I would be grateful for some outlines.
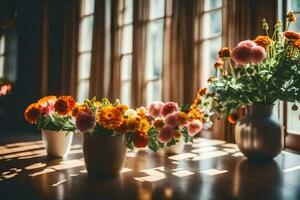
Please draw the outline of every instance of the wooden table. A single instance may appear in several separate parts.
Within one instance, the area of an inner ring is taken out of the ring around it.
[[[134,152],[129,152],[125,167],[120,177],[103,180],[89,180],[84,166],[82,151],[80,144],[73,144],[70,154],[62,159],[48,159],[44,150],[42,141],[38,140],[25,142],[12,143],[0,146],[0,170],[1,174],[0,187],[0,200],[17,199],[47,199],[51,200],[58,199],[82,199],[86,200],[95,199],[102,199],[106,200],[115,199],[129,200],[140,199],[182,199],[186,200],[199,199],[208,199],[225,200],[229,199],[270,200],[300,200],[300,155],[284,151],[273,161],[268,163],[251,163],[243,157],[234,144],[227,144],[223,141],[197,138],[194,144],[186,145],[183,153],[173,156],[150,152],[149,150],[142,150]]]

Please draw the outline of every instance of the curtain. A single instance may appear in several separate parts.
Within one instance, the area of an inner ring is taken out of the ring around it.
[[[199,66],[194,60],[195,56],[194,55],[194,22],[197,2],[196,0],[188,1],[175,0],[171,1],[166,1],[166,5],[167,15],[171,14],[165,18],[164,50],[163,86],[163,101],[174,101],[180,103],[180,104],[192,102],[200,83],[198,73]]]
[[[63,16],[64,23],[63,33],[62,56],[62,64],[61,87],[61,94],[68,94],[76,97],[77,81],[77,60],[78,38],[78,32],[79,24],[78,26],[79,18],[79,0],[66,0],[63,2],[64,10],[64,18]]]
[[[146,93],[145,74],[146,58],[147,36],[147,21],[149,17],[149,0],[134,0],[133,19],[133,41],[132,64],[132,75],[131,98],[132,106],[135,107],[144,105],[146,101],[146,96],[145,91]]]

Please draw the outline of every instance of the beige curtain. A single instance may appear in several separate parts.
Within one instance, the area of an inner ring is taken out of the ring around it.
[[[166,5],[167,15],[171,14],[165,18],[164,52],[163,84],[163,101],[174,101],[180,103],[180,104],[192,102],[193,99],[199,86],[198,73],[198,66],[194,61],[194,23],[197,0],[188,1],[174,0],[172,1],[166,1]]]
[[[91,68],[90,85],[90,89],[89,94],[90,98],[97,96],[97,98],[103,98],[105,89],[104,86],[105,80],[105,49],[105,42],[106,38],[105,25],[106,27],[105,18],[106,9],[105,1],[95,1],[95,7],[93,35],[93,41],[91,61]]]
[[[64,8],[64,16],[63,20],[64,20],[62,56],[62,66],[61,87],[61,94],[68,94],[76,97],[77,83],[77,59],[78,39],[79,5],[79,0],[66,0],[63,2]]]

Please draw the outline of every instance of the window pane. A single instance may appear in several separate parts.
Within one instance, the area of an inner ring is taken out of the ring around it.
[[[216,11],[204,14],[204,30],[203,28],[204,34],[204,38],[208,38],[216,35],[221,34],[222,30],[222,15],[221,10],[217,10],[219,11]]]
[[[204,7],[205,11],[210,10],[217,8],[220,8],[222,5],[222,0],[205,0],[204,5]]]
[[[3,54],[4,54],[5,50],[5,37],[3,34],[0,39],[0,55]]]
[[[4,73],[4,56],[0,56],[0,77],[3,77]]]
[[[121,53],[123,54],[130,53],[132,50],[132,25],[128,25],[128,26],[123,27],[122,40],[122,49]]]
[[[291,103],[288,103],[288,116],[287,120],[288,124],[287,125],[288,133],[292,133],[299,134],[300,136],[300,106],[299,102],[298,105],[297,103],[298,109],[297,111],[294,111],[290,108],[295,104]]]
[[[159,81],[149,82],[148,81],[147,87],[147,91],[146,89],[147,95],[147,104],[148,106],[151,102],[156,101],[160,101],[161,99],[162,87],[160,79]]]
[[[290,0],[291,7],[291,11],[292,10],[296,12],[300,12],[300,0]]]
[[[165,11],[165,0],[151,0],[150,3],[150,20],[153,19],[164,17]]]
[[[203,45],[205,46],[202,48],[206,50],[203,52],[204,68],[208,68],[209,70],[209,75],[215,75],[214,73],[215,71],[214,66],[213,66],[217,58],[218,51],[220,50],[221,46],[221,37],[218,37],[218,38],[210,40],[205,41]]]
[[[121,79],[122,81],[131,79],[132,62],[132,56],[130,55],[126,55],[122,57],[121,64]]]
[[[162,72],[163,58],[163,28],[164,23],[163,20],[158,20],[156,21],[150,22],[148,32],[147,56],[146,71],[146,76],[147,80],[152,79],[158,77],[160,77]]]
[[[125,0],[124,15],[124,24],[127,24],[132,23],[133,13],[133,0]]]
[[[94,0],[81,0],[81,16],[92,14],[94,11],[94,4],[95,4]]]
[[[129,81],[125,81],[127,82],[123,82],[121,85],[121,102],[128,105],[129,107],[131,104],[131,82]]]
[[[81,103],[86,99],[88,98],[89,92],[89,80],[81,80],[83,81],[79,81],[78,86],[77,97],[77,101]]]
[[[296,14],[297,20],[295,23],[291,23],[290,26],[290,30],[296,31],[300,31],[300,14]]]
[[[80,25],[79,46],[79,50],[80,52],[85,51],[90,51],[92,48],[92,43],[93,25],[93,16],[83,17]]]
[[[78,79],[86,79],[90,77],[91,63],[91,53],[84,53],[79,55],[78,72]]]

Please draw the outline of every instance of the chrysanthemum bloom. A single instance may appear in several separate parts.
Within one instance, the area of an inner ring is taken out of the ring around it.
[[[236,45],[239,46],[245,46],[251,48],[256,46],[256,43],[254,41],[250,40],[245,40],[240,42]]]
[[[231,50],[227,47],[223,47],[218,53],[219,58],[230,58],[231,56]]]
[[[255,46],[257,47],[253,47],[251,51],[251,62],[255,64],[257,64],[261,62],[266,56],[266,52],[264,48],[260,46]]]
[[[121,126],[123,119],[123,115],[121,111],[113,106],[105,106],[97,112],[96,121],[103,127],[109,129],[115,129]]]
[[[289,11],[286,16],[286,17],[289,23],[290,22],[296,22],[296,17],[294,13],[295,12]]]
[[[174,112],[170,114],[169,114],[165,117],[164,122],[165,124],[172,127],[173,128],[177,126],[179,124],[178,119],[178,113],[180,112],[175,111],[177,112]]]
[[[160,111],[164,104],[163,102],[157,101],[158,102],[154,102],[149,105],[148,112],[150,116],[154,118],[159,116],[160,115]]]
[[[199,89],[198,93],[200,96],[204,96],[207,92],[207,88],[202,88],[200,89]]]
[[[96,124],[95,117],[93,113],[89,112],[80,112],[77,117],[75,123],[76,128],[83,133],[87,133],[91,131],[91,130],[95,128]]]
[[[28,106],[24,112],[24,114],[25,120],[32,124],[36,124],[40,115],[39,104],[37,103],[33,103]]]
[[[76,103],[73,97],[69,96],[61,96],[61,98],[60,96],[56,102],[55,101],[54,107],[56,112],[61,115],[66,115],[71,112],[72,112],[72,111],[75,107]]]
[[[267,47],[274,44],[274,42],[270,37],[266,36],[257,36],[254,41],[258,46],[261,46],[266,49]]]
[[[148,142],[148,137],[146,133],[142,132],[135,132],[133,135],[132,140],[133,138],[133,143],[136,148],[142,148],[147,146]]]
[[[168,102],[164,104],[161,109],[160,112],[161,115],[165,116],[169,114],[178,110],[178,104],[174,102]]]
[[[299,39],[295,41],[294,46],[300,50],[300,39]]]
[[[223,60],[219,59],[215,62],[214,67],[215,69],[219,69],[219,67],[222,71],[224,64]]]
[[[124,115],[128,117],[135,116],[137,116],[137,112],[136,111],[132,109],[129,109],[125,111]]]
[[[178,112],[177,118],[179,125],[180,128],[182,128],[182,127],[187,125],[188,123],[189,118],[188,114],[187,114],[183,112]]]
[[[166,125],[159,131],[158,136],[158,140],[163,143],[167,143],[171,140],[175,133],[174,132],[173,128],[170,126]]]
[[[141,117],[142,119],[146,119],[147,117],[147,111],[145,107],[142,106],[138,108],[137,111],[137,115]]]
[[[200,132],[202,128],[203,124],[200,120],[195,120],[191,121],[187,127],[188,133],[191,136],[193,136]]]
[[[252,48],[246,45],[239,45],[234,48],[233,47],[232,54],[232,59],[235,63],[243,65],[249,63],[250,63],[251,59],[251,52]]]
[[[163,119],[157,119],[153,122],[153,126],[158,129],[162,128],[165,124],[164,123]]]
[[[287,39],[291,41],[294,41],[300,39],[300,34],[296,32],[292,31],[286,31],[285,30],[284,35],[286,38]]]
[[[146,132],[144,133],[148,132],[149,128],[150,130],[150,124],[146,119],[142,119],[140,123],[139,131],[142,132]]]
[[[192,119],[196,119],[201,120],[203,118],[204,114],[200,109],[196,108],[191,110],[190,111],[188,114],[189,118]]]
[[[128,110],[128,106],[124,104],[120,104],[115,107],[121,111],[122,112],[126,112],[124,111]]]
[[[127,121],[127,129],[131,131],[134,131],[139,129],[140,128],[141,120],[142,120],[140,116],[132,116],[128,118]]]
[[[124,134],[128,132],[129,131],[128,128],[127,124],[127,120],[128,119],[124,118],[122,124],[121,123],[120,127],[116,128],[115,131],[119,134]]]

